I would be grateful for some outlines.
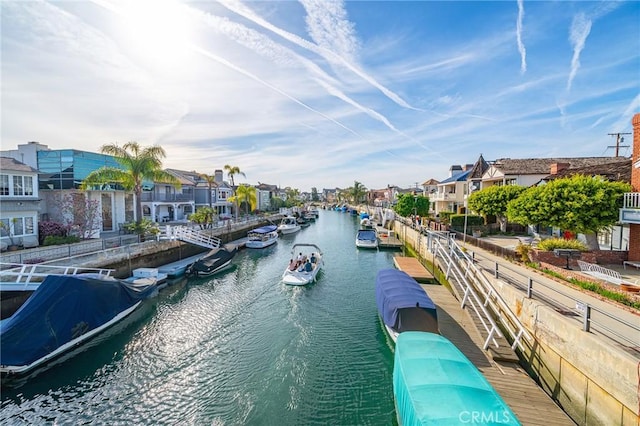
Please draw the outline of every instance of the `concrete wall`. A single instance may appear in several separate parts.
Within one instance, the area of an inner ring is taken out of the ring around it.
[[[580,425],[640,425],[640,364],[636,358],[613,344],[583,331],[575,322],[567,319],[541,302],[526,298],[524,293],[499,280],[494,279],[493,284],[512,310],[534,338],[533,342],[526,342],[524,351],[519,351],[521,363],[553,399]],[[422,258],[432,261],[432,255],[426,248],[427,238],[398,221],[394,221],[396,235],[419,253]]]

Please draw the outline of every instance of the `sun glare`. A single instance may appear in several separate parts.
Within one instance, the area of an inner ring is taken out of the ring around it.
[[[186,6],[175,1],[169,0],[128,0],[123,3],[121,10],[125,20],[127,38],[130,43],[129,47],[132,51],[136,59],[140,60],[144,65],[154,68],[154,71],[171,73],[184,68],[189,55],[192,54],[190,47],[194,22],[189,17],[189,11]]]

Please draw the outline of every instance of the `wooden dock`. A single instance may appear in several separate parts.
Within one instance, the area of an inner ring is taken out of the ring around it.
[[[468,312],[461,308],[460,303],[454,296],[448,288],[437,284],[423,284],[422,287],[437,306],[438,324],[441,334],[449,339],[480,371],[509,406],[523,425],[543,425],[548,426],[575,425],[571,418],[562,410],[526,372],[518,363],[491,359],[482,348],[484,341],[476,325]],[[396,256],[393,261],[397,268],[406,272],[417,281],[421,278],[429,276],[433,279],[431,274],[416,258]]]
[[[460,303],[446,287],[439,285],[421,285],[437,306],[438,322],[441,334],[453,342],[482,373],[509,406],[523,425],[541,425],[550,426],[575,424],[571,419],[538,385],[519,364],[511,362],[503,362],[490,359],[482,349],[483,340],[476,326],[466,311],[460,307]]]
[[[381,226],[376,226],[376,230],[378,237],[378,245],[379,249],[402,249],[403,245],[402,241],[397,237],[393,230],[387,229]]]
[[[421,264],[417,258],[412,257],[398,256],[394,256],[394,263],[397,268],[405,272],[417,281],[421,283],[435,283],[434,276]]]

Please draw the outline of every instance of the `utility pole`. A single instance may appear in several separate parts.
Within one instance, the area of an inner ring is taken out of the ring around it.
[[[608,146],[608,148],[615,148],[615,156],[618,157],[619,155],[619,148],[627,148],[630,146],[628,145],[622,145],[620,144],[624,142],[624,138],[623,135],[631,135],[631,133],[608,133],[608,135],[612,136],[616,136],[616,145],[614,146]]]

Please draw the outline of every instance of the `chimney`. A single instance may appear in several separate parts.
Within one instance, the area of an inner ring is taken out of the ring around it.
[[[567,163],[553,163],[551,166],[550,170],[550,174],[552,175],[556,175],[560,172],[569,168],[571,164]]]
[[[462,167],[459,165],[452,165],[450,168],[450,173],[449,177],[451,177],[458,174],[462,172]]]
[[[223,183],[223,171],[219,169],[216,169],[214,173],[214,181],[217,183]]]

